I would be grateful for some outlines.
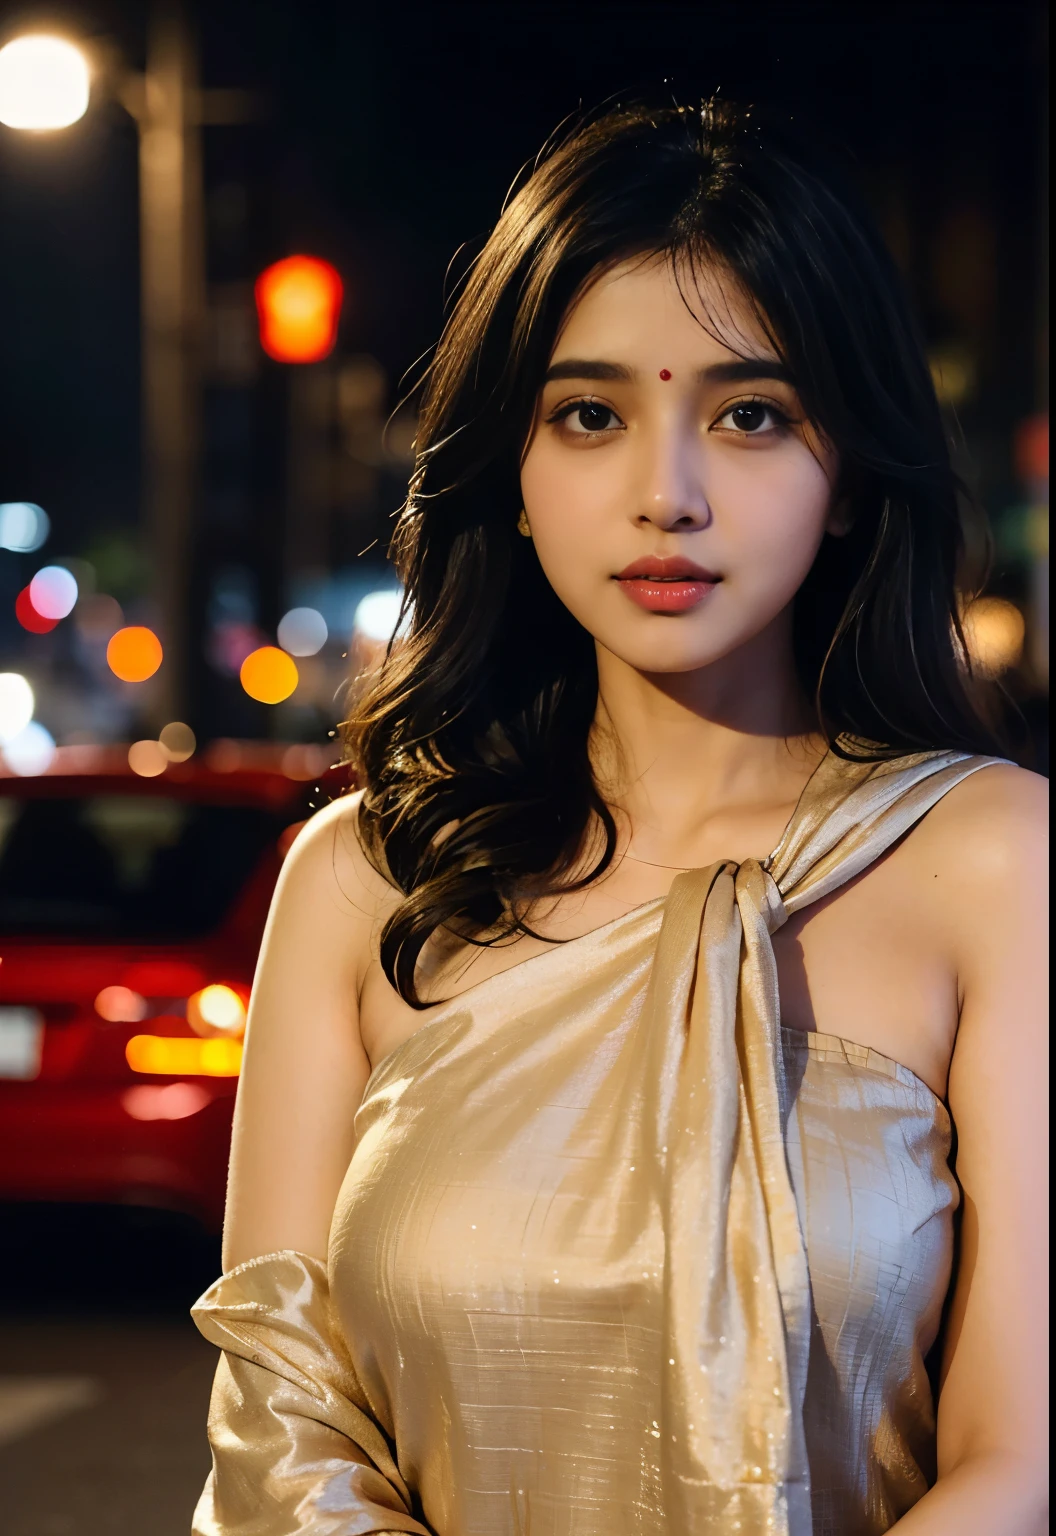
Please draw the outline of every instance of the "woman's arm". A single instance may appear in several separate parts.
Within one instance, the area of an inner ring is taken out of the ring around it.
[[[1047,1530],[1047,1159],[1047,784],[1022,770],[993,768],[972,776],[937,809],[945,852],[938,887],[960,980],[961,1015],[949,1082],[949,1102],[957,1133],[956,1171],[963,1195],[960,1254],[944,1360],[938,1415],[938,1482],[896,1526],[899,1536],[1039,1536]]]
[[[253,989],[243,1070],[237,1095],[222,1276],[192,1310],[199,1330],[222,1350],[208,1417],[214,1465],[195,1514],[194,1536],[343,1536],[349,1532],[428,1532],[412,1511],[413,1498],[399,1471],[394,1447],[365,1392],[332,1311],[326,1263],[330,1224],[354,1145],[353,1122],[370,1069],[359,1035],[357,998],[369,955],[374,919],[391,892],[368,866],[354,833],[355,802],[343,799],[313,819],[291,848],[275,893]]]
[[[334,1204],[353,1151],[353,1121],[370,1069],[359,1035],[357,997],[366,964],[381,885],[359,850],[353,826],[358,798],[338,800],[307,823],[286,857],[270,912],[252,992],[243,1068],[236,1099],[223,1253],[225,1270],[270,1251],[292,1249],[325,1260]]]

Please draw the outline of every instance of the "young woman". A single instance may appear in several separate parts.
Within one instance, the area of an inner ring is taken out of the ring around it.
[[[363,789],[313,818],[287,859],[259,966],[237,1108],[223,1277],[194,1309],[200,1329],[223,1349],[210,1420],[215,1465],[196,1517],[202,1536],[429,1532],[444,1536],[658,1536],[662,1533],[1029,1536],[1044,1529],[1043,781],[999,759],[983,719],[958,627],[959,497],[926,364],[888,255],[853,199],[748,113],[710,106],[612,111],[550,153],[510,201],[456,302],[430,371],[413,480],[395,546],[414,619],[349,726]]]

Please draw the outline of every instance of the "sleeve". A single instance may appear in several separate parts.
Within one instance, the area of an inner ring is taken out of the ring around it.
[[[195,1512],[192,1536],[390,1536],[406,1532],[430,1536],[429,1528],[413,1517],[411,1496],[395,1462],[392,1446],[373,1416],[337,1329],[332,1327],[326,1267],[317,1259],[288,1250],[257,1258],[226,1273],[198,1300],[190,1313],[203,1336],[223,1351],[214,1382],[207,1426],[214,1464]]]

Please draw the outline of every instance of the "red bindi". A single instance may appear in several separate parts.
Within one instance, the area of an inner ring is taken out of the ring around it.
[[[665,368],[660,370],[659,374],[659,378],[664,381],[667,381],[671,379],[672,375],[668,369]]]

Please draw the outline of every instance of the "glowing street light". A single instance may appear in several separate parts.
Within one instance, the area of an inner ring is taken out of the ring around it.
[[[61,38],[43,35],[17,37],[0,49],[0,123],[12,128],[42,131],[66,128],[83,117],[89,104],[90,77],[87,59],[74,44]]]

